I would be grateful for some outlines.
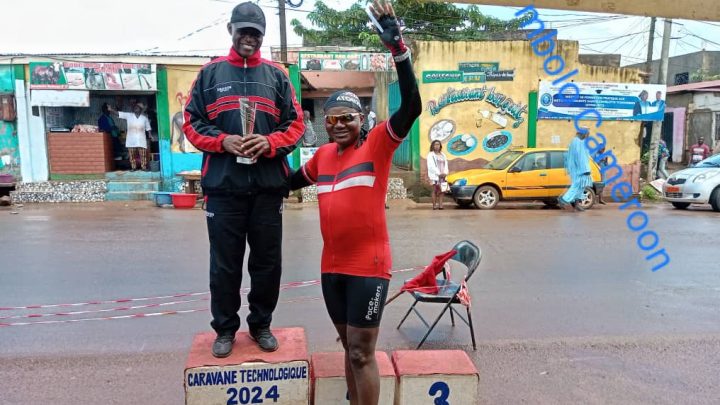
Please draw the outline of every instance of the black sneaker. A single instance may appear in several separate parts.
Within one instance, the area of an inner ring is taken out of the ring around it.
[[[583,208],[580,200],[577,200],[573,205],[575,210],[579,212],[582,212],[586,210]]]
[[[223,335],[216,338],[212,346],[212,353],[214,357],[219,358],[223,358],[228,357],[231,353],[233,344],[235,340],[234,336],[228,335]]]
[[[251,339],[257,343],[261,350],[268,352],[273,352],[277,350],[279,346],[276,338],[274,337],[269,328],[262,328],[255,331],[250,331],[249,335]]]

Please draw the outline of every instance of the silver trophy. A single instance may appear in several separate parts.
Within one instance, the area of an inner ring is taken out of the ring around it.
[[[241,123],[243,130],[243,136],[249,135],[253,133],[256,113],[256,103],[245,98],[239,98],[239,107],[241,119]],[[252,158],[240,156],[236,158],[237,163],[246,164],[254,164],[256,161]]]

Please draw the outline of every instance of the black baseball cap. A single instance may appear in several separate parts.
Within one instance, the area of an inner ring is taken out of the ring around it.
[[[261,8],[256,4],[248,1],[237,5],[233,10],[230,22],[234,30],[242,28],[253,28],[258,30],[263,36],[265,33],[266,21],[265,16]]]

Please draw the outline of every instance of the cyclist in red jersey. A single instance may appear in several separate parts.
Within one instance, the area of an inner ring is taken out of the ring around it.
[[[421,112],[421,101],[409,51],[403,42],[395,13],[391,5],[385,1],[376,0],[370,10],[380,26],[377,30],[382,42],[390,49],[395,62],[402,101],[399,110],[388,120],[377,125],[367,134],[362,129],[364,118],[359,98],[350,91],[338,91],[329,98],[324,107],[326,131],[334,141],[319,148],[311,160],[293,175],[290,188],[297,189],[312,184],[317,184],[321,229],[324,243],[321,264],[323,297],[331,319],[337,330],[345,350],[346,377],[351,404],[376,405],[379,399],[379,374],[375,358],[375,349],[383,307],[386,299],[392,263],[385,214],[385,198],[392,156]]]

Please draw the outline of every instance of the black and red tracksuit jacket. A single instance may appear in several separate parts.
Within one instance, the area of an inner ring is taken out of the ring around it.
[[[290,173],[286,156],[295,149],[304,132],[303,114],[288,76],[283,69],[269,61],[260,58],[259,51],[247,59],[240,57],[232,47],[228,56],[215,59],[201,69],[190,91],[190,97],[184,111],[183,131],[190,142],[203,153],[201,184],[206,195],[219,194],[242,194],[264,192],[288,194]],[[271,149],[253,165],[238,164],[235,155],[224,151],[221,141],[228,135],[243,135],[239,106],[241,97],[256,103],[256,112],[254,133],[268,136]]]

